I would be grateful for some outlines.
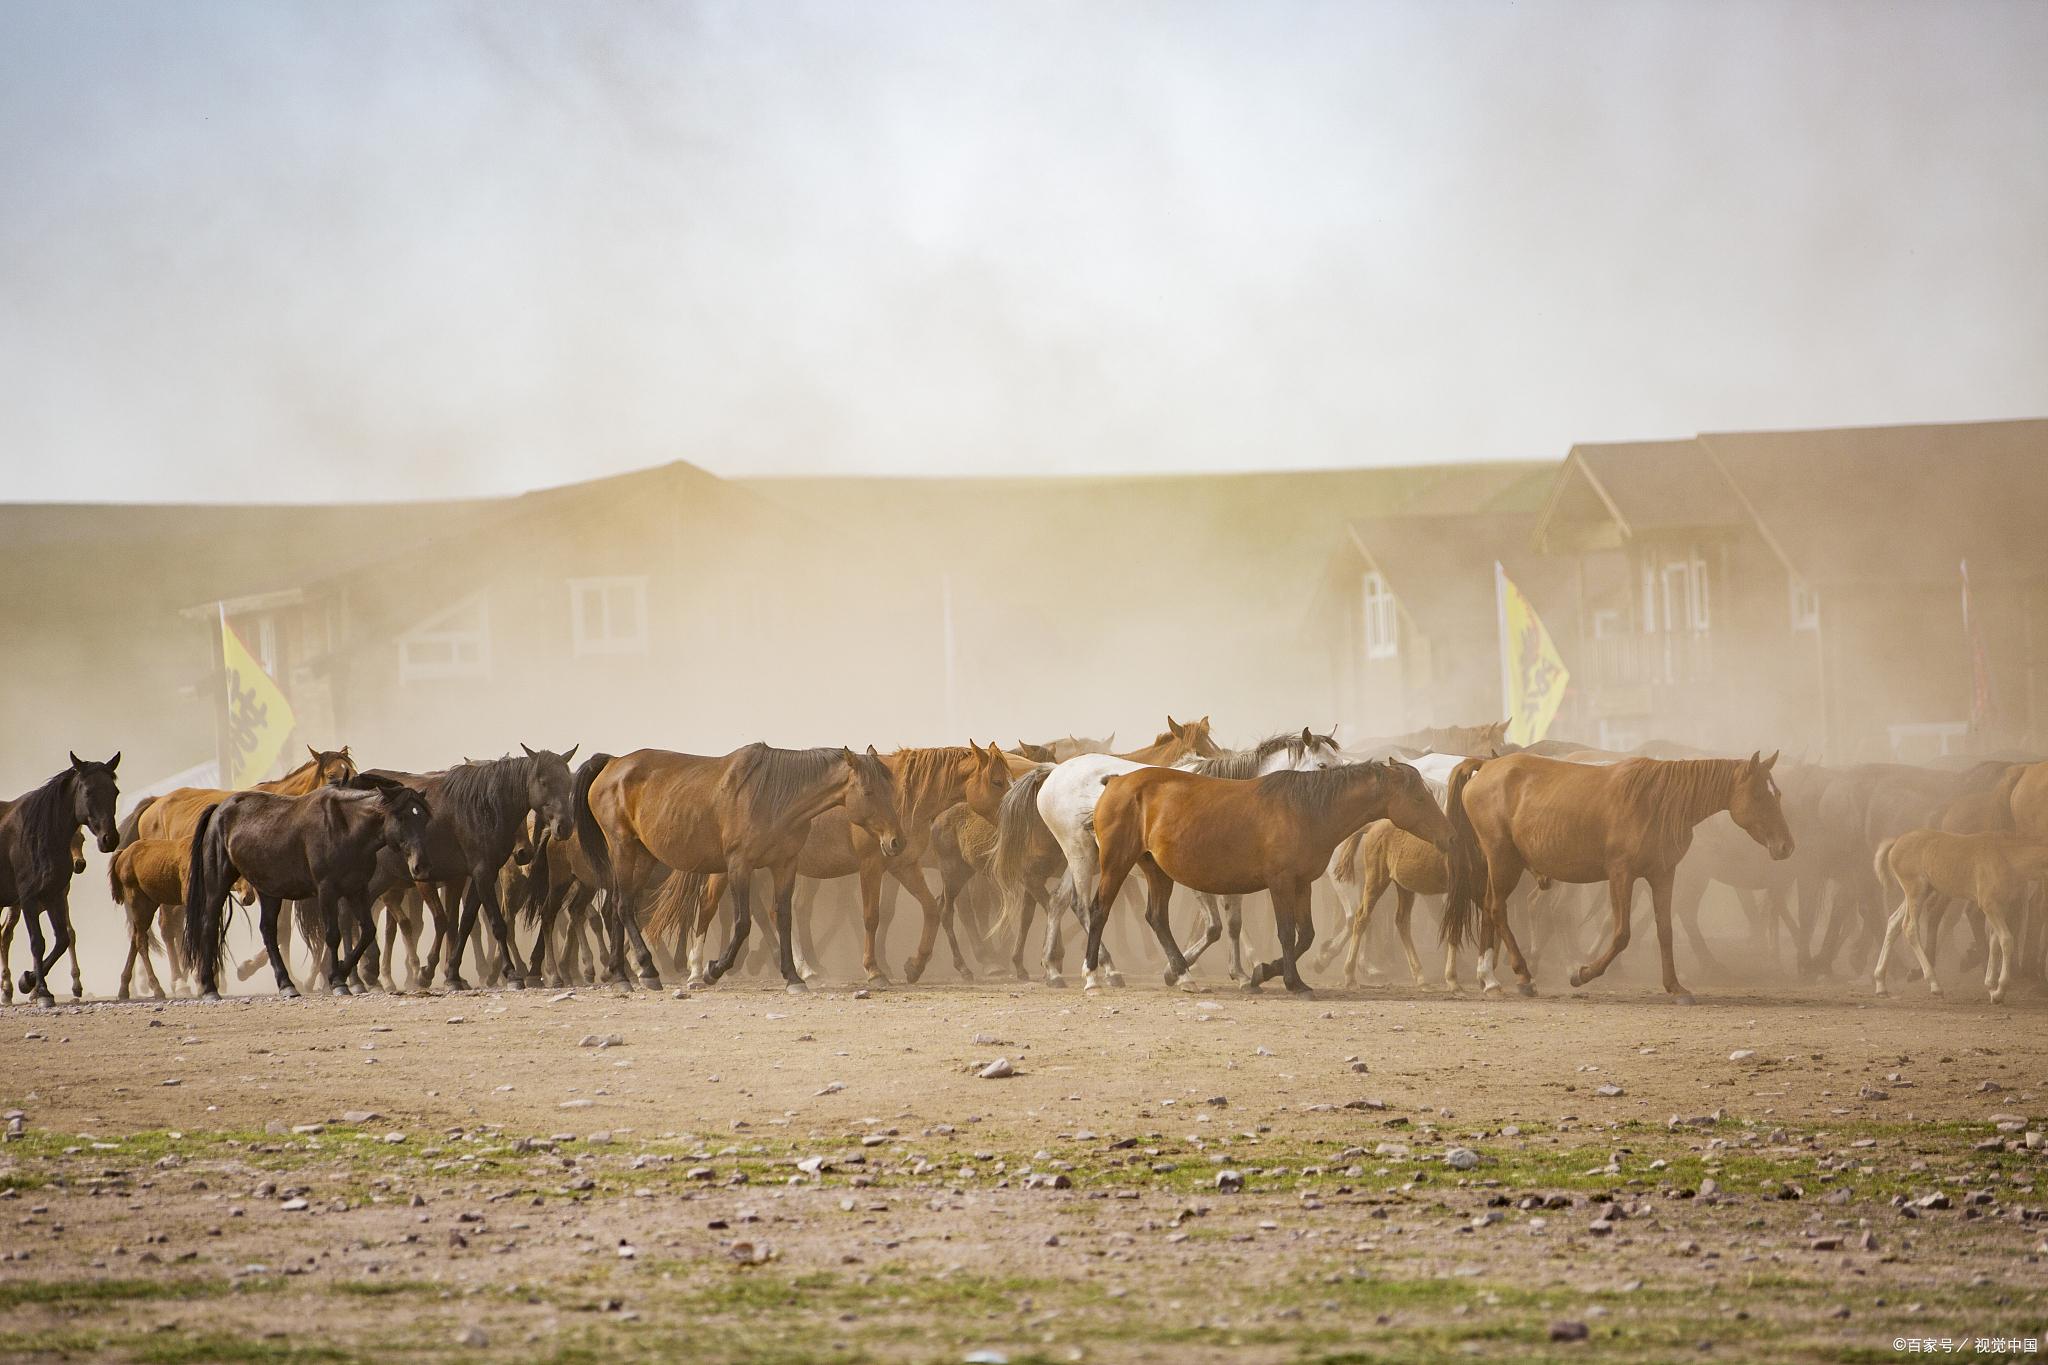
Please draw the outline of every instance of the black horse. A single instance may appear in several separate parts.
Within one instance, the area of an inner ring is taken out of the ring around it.
[[[184,929],[190,958],[197,965],[202,998],[218,999],[218,974],[226,927],[223,905],[238,875],[256,891],[260,902],[260,930],[281,996],[297,996],[277,941],[278,912],[286,900],[316,901],[325,927],[329,980],[336,995],[345,995],[358,958],[375,947],[369,916],[369,890],[381,849],[392,848],[412,869],[424,869],[429,810],[418,790],[363,774],[343,785],[326,787],[292,798],[253,790],[238,792],[202,812],[191,844]],[[340,954],[344,914],[351,918],[359,934],[346,962]]]
[[[74,836],[81,827],[89,827],[103,853],[116,849],[118,836],[114,813],[118,795],[116,776],[120,753],[103,763],[86,761],[70,754],[70,766],[30,793],[10,802],[0,802],[0,905],[18,906],[27,928],[33,966],[21,976],[20,989],[44,1006],[55,1003],[46,981],[46,970],[68,950],[73,939],[68,899],[69,885],[77,867],[73,856]],[[50,921],[51,935],[46,953],[42,925],[44,916]]]
[[[565,840],[574,832],[571,761],[579,745],[562,754],[521,745],[522,756],[467,762],[441,772],[403,778],[423,791],[433,811],[423,869],[413,873],[387,858],[380,870],[375,893],[380,895],[408,881],[461,887],[460,915],[447,956],[444,981],[449,990],[469,989],[461,973],[463,955],[480,909],[505,954],[507,979],[514,988],[523,988],[527,973],[508,926],[499,897],[499,874],[522,838],[528,814],[535,816],[543,834]]]

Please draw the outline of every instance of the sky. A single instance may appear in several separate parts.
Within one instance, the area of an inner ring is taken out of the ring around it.
[[[1573,3],[962,3],[616,3],[0,0],[0,500],[326,500],[492,495],[682,458],[724,475],[1141,473],[1560,457],[1572,443],[1718,430],[2048,416],[2048,4],[1800,0]]]

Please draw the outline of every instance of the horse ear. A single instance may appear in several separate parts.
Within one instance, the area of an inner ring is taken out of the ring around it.
[[[580,741],[563,754],[562,757],[565,764],[572,762],[575,754],[580,747]]]
[[[866,749],[866,755],[870,758],[878,760],[880,757],[874,745],[871,742]]]
[[[1183,727],[1169,713],[1167,716],[1167,721],[1169,732],[1174,735],[1179,736],[1185,733]]]
[[[345,758],[351,757],[350,745],[345,744],[339,752]]]
[[[121,757],[121,751],[116,751],[112,757],[104,765],[110,774],[116,771]]]
[[[1782,749],[1774,752],[1762,765],[1765,771],[1771,770],[1779,759]]]
[[[1316,738],[1310,727],[1304,726],[1301,735],[1301,743],[1306,748],[1312,748],[1315,744]]]
[[[523,742],[521,742],[520,746],[523,752],[530,758],[535,756],[535,751]]]
[[[307,745],[306,748],[310,756],[317,762],[320,757],[319,752],[312,745]]]
[[[1761,766],[1761,756],[1760,751],[1753,751],[1749,764],[1752,768]]]

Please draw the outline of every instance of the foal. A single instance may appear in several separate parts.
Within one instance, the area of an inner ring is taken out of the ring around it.
[[[2011,833],[1960,834],[1920,828],[1881,844],[1875,856],[1875,869],[1881,893],[1895,883],[1903,894],[1898,909],[1890,915],[1874,973],[1876,994],[1886,995],[1885,970],[1893,944],[1903,928],[1934,995],[1942,994],[1931,955],[1923,941],[1919,919],[1931,906],[1947,897],[1972,903],[1985,915],[1994,939],[1987,957],[1985,982],[1991,1003],[2001,1003],[2009,982],[2015,947],[2013,927],[2028,889],[2048,876],[2048,845]]]

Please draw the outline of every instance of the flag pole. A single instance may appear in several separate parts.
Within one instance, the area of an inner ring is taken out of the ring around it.
[[[1497,559],[1495,566],[1498,647],[1500,658],[1503,716],[1512,724],[1515,718],[1511,654],[1506,599],[1506,579],[1503,565]]]
[[[225,651],[227,624],[224,600],[218,600],[216,628],[212,644],[212,652],[215,663],[215,704],[217,786],[222,789],[232,789],[233,770],[232,759],[232,699],[230,695],[232,683]]]

